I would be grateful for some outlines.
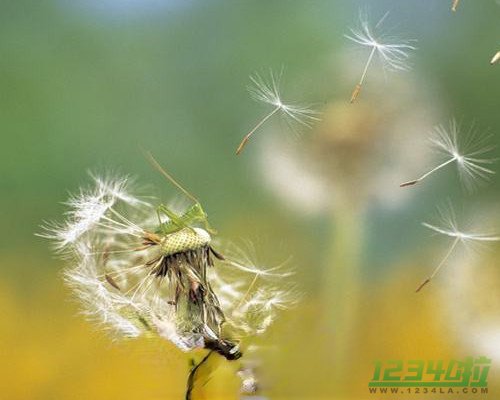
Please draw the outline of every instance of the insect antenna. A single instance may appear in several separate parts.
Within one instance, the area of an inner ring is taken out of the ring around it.
[[[200,204],[197,198],[189,192],[176,181],[159,163],[150,152],[145,152],[146,156],[154,168],[155,168],[173,185],[177,188],[187,197],[195,203]]]

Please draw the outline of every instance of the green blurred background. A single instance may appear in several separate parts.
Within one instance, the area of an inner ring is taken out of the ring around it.
[[[403,194],[397,184],[425,170],[434,160],[426,141],[431,127],[455,117],[466,125],[474,120],[481,129],[490,129],[497,145],[500,125],[500,66],[489,66],[489,60],[500,47],[500,4],[492,0],[462,0],[455,14],[446,0],[369,2],[317,0],[216,1],[174,0],[55,0],[39,2],[18,0],[0,3],[0,117],[2,141],[0,148],[1,225],[0,340],[0,399],[181,399],[187,371],[185,358],[168,344],[142,341],[115,343],[77,315],[78,308],[61,281],[62,262],[54,257],[46,241],[34,236],[43,220],[61,220],[66,196],[88,181],[87,171],[115,170],[140,177],[140,181],[158,186],[164,200],[176,195],[147,162],[140,149],[150,149],[162,164],[201,199],[221,237],[228,240],[252,239],[261,259],[276,263],[292,255],[302,296],[296,308],[287,312],[263,340],[269,348],[260,367],[265,392],[271,399],[352,399],[377,398],[366,391],[375,359],[445,359],[484,354],[495,360],[490,375],[490,398],[500,392],[500,345],[498,244],[472,257],[460,251],[434,283],[416,296],[415,287],[431,271],[450,245],[446,238],[435,238],[419,224],[431,218],[437,205],[451,198],[464,220],[481,216],[500,231],[498,199],[500,184],[497,177],[471,195],[462,189],[452,168]],[[367,55],[356,52],[343,35],[356,22],[359,8],[368,5],[374,21],[389,10],[390,25],[405,38],[418,38],[410,72],[385,75],[377,65],[370,71],[358,104],[347,103]],[[312,103],[325,114],[321,123],[295,137],[277,120],[266,125],[239,158],[233,154],[240,139],[269,109],[250,100],[246,87],[250,73],[284,67],[284,97]],[[234,385],[222,383],[209,398],[235,398]]]

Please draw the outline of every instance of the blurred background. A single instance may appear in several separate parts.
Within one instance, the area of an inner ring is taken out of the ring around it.
[[[166,201],[177,194],[147,162],[140,149],[150,149],[164,166],[200,199],[224,240],[252,240],[261,259],[275,262],[292,256],[302,297],[295,308],[286,312],[264,339],[266,351],[260,369],[264,394],[271,399],[347,399],[388,398],[367,394],[376,359],[446,359],[484,355],[494,359],[489,377],[491,397],[500,392],[500,364],[500,245],[494,243],[481,252],[456,251],[438,277],[418,295],[414,289],[432,271],[451,245],[446,237],[434,236],[419,223],[432,220],[436,207],[451,198],[460,220],[485,220],[500,233],[499,182],[497,176],[470,195],[462,187],[453,168],[446,169],[419,186],[400,190],[399,184],[426,171],[436,160],[427,140],[433,126],[453,118],[491,132],[497,145],[500,140],[500,66],[489,66],[489,60],[500,48],[500,4],[493,0],[462,0],[456,13],[450,12],[451,0],[406,1],[312,1],[80,0],[54,0],[39,2],[19,0],[0,3],[0,118],[2,141],[0,148],[1,227],[0,336],[0,397],[7,399],[182,399],[188,363],[170,344],[144,341],[113,342],[78,315],[78,307],[60,278],[64,263],[54,256],[48,243],[35,235],[44,220],[62,220],[66,196],[88,182],[87,171],[113,170],[137,176],[141,182],[156,185]],[[359,9],[368,5],[373,22],[390,10],[386,23],[404,38],[417,39],[410,72],[385,74],[377,63],[371,68],[357,104],[347,103],[369,54],[342,37],[357,22]],[[264,125],[239,158],[234,153],[239,141],[270,108],[252,101],[246,90],[250,73],[278,70],[284,65],[283,98],[312,104],[323,113],[321,123],[293,133],[277,118]],[[237,398],[236,385],[221,380],[212,399]]]

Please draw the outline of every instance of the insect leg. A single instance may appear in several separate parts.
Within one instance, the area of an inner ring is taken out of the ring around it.
[[[157,211],[158,217],[160,220],[160,225],[164,227],[165,223],[161,222],[161,217],[160,219],[161,214],[162,214],[168,217],[170,223],[179,229],[185,227],[185,224],[179,216],[174,212],[165,206],[165,205],[162,204],[157,207]]]

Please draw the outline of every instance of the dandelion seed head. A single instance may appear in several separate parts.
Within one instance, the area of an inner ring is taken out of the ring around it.
[[[151,268],[156,267],[162,250],[159,246],[149,248],[143,244],[147,231],[155,232],[153,205],[143,200],[131,192],[130,178],[107,178],[92,176],[94,186],[81,190],[66,203],[69,209],[66,222],[52,225],[50,234],[42,234],[54,240],[58,248],[63,248],[70,261],[65,273],[65,281],[72,289],[81,304],[83,312],[87,317],[118,337],[131,337],[156,335],[171,341],[181,350],[186,351],[202,346],[203,333],[179,329],[179,318],[172,305],[164,299],[172,298],[173,286],[168,284],[161,286],[151,273]],[[209,241],[209,233],[199,228],[194,228],[193,232],[203,240]]]
[[[251,260],[247,252],[236,251],[228,258],[220,256],[211,246],[211,236],[206,230],[194,225],[162,235],[162,225],[171,221],[167,218],[157,219],[154,205],[137,197],[127,178],[105,179],[93,176],[93,187],[81,190],[66,203],[69,208],[65,223],[52,225],[41,235],[53,239],[58,249],[63,249],[69,264],[65,272],[65,280],[79,301],[84,315],[112,333],[114,337],[158,336],[169,341],[182,351],[189,351],[198,348],[210,348],[232,360],[241,356],[237,343],[225,338],[246,338],[263,333],[274,319],[283,302],[281,294],[269,285],[272,279],[289,275],[277,267],[267,268]]]

